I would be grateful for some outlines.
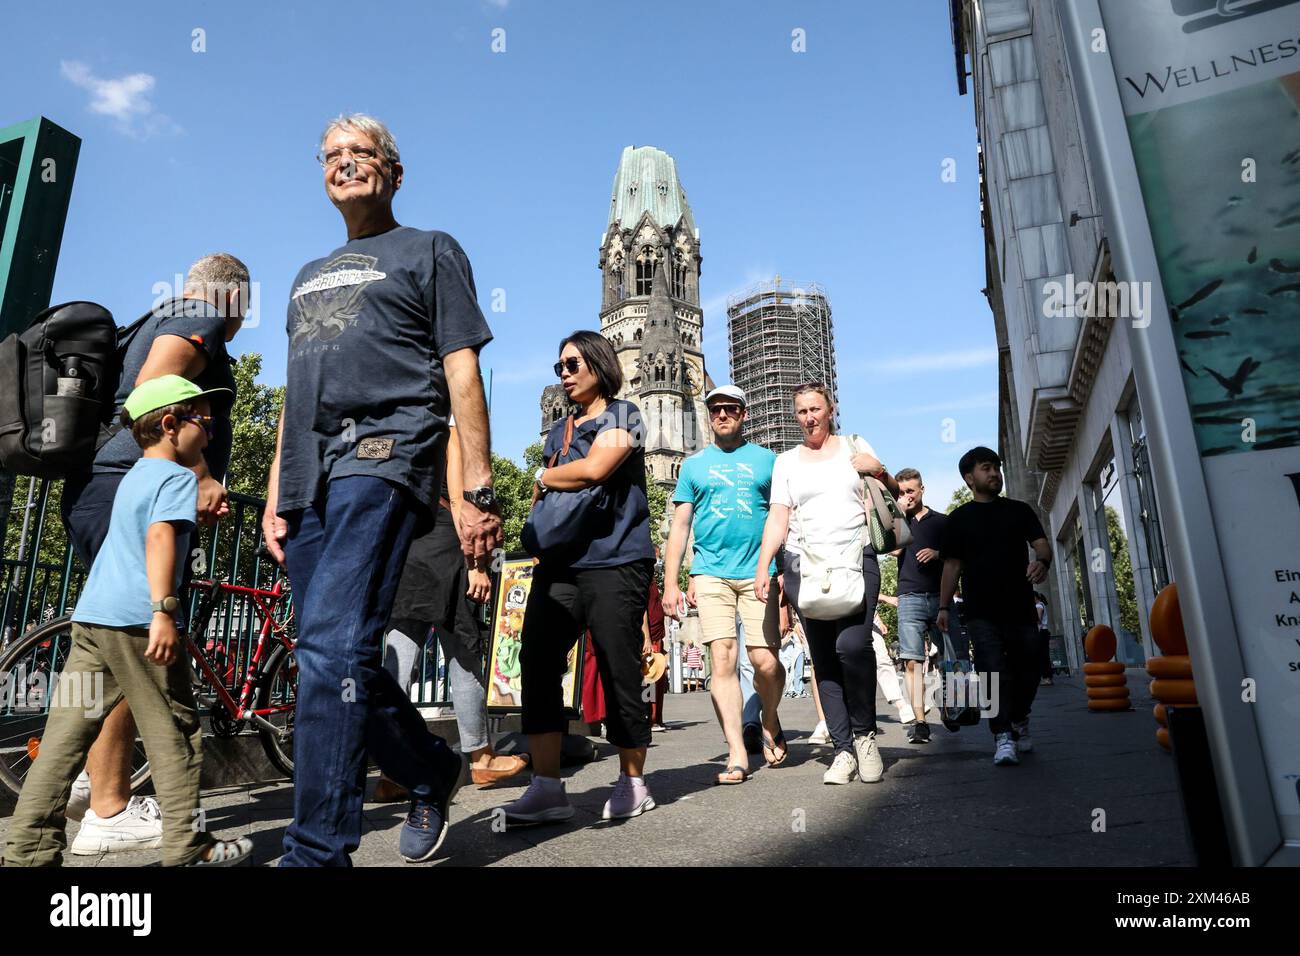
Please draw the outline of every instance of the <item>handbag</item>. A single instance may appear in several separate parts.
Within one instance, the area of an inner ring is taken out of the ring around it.
[[[865,582],[862,569],[863,553],[863,539],[860,531],[847,548],[838,554],[829,554],[815,546],[811,546],[800,533],[800,547],[802,554],[790,556],[800,578],[797,600],[800,613],[807,618],[815,620],[837,620],[862,610],[865,603]]]
[[[521,543],[528,553],[539,560],[571,558],[597,536],[599,523],[608,518],[612,506],[610,496],[603,485],[595,485],[572,491],[552,490],[541,496],[535,486],[533,506],[521,532]],[[550,458],[546,467],[556,467],[557,461],[568,456],[575,426],[575,417],[571,415],[567,418],[562,446]]]
[[[890,491],[876,478],[868,476],[864,480],[864,497],[867,503],[867,522],[870,541],[877,554],[885,554],[908,546],[912,541],[912,536],[904,515]],[[854,452],[860,451],[858,443],[861,439],[855,434],[848,438]]]

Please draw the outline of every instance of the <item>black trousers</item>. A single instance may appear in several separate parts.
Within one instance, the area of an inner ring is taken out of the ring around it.
[[[992,621],[984,619],[971,619],[966,621],[974,652],[975,668],[984,684],[981,693],[988,696],[992,711],[989,726],[993,734],[1012,732],[1012,724],[1028,719],[1040,681],[1042,655],[1039,631],[1033,623],[1019,624]]]
[[[1051,651],[1050,642],[1051,638],[1050,631],[1046,629],[1039,629],[1038,633],[1040,642],[1041,666],[1041,677],[1044,679],[1052,679],[1054,673],[1051,655]]]
[[[871,627],[880,591],[880,571],[875,553],[868,549],[863,553],[863,569],[865,588],[865,604],[863,610],[834,621],[814,620],[799,614],[811,654],[818,690],[829,731],[836,751],[852,752],[853,738],[876,731],[876,663]],[[784,577],[786,590],[792,605],[798,609],[799,573],[799,555],[787,551]]]
[[[645,747],[651,743],[649,712],[642,685],[642,620],[646,611],[653,561],[639,561],[610,568],[582,569],[536,567],[525,612],[520,649],[522,692],[522,731],[528,734],[563,732],[567,727],[562,689],[568,654],[585,632],[590,632],[606,699],[607,740],[623,750]]]

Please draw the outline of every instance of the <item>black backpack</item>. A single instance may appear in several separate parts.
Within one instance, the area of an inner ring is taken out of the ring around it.
[[[12,334],[0,342],[0,466],[14,474],[54,479],[89,470],[98,449],[121,428],[112,420],[126,347],[149,315],[120,330],[108,309],[93,302],[77,301],[51,307],[38,314],[26,330]]]

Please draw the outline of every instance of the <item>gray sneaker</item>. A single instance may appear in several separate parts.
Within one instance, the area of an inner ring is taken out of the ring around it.
[[[520,798],[506,805],[503,809],[506,824],[535,824],[568,820],[574,815],[574,809],[567,799],[567,795],[562,784],[557,788],[543,787],[539,782],[540,778],[534,777],[528,788]]]
[[[871,783],[880,782],[883,778],[883,762],[876,743],[876,735],[874,731],[865,735],[856,737],[854,741],[854,748],[856,756],[858,779],[864,783]]]
[[[847,784],[853,781],[857,775],[858,768],[857,761],[852,753],[845,751],[838,751],[831,765],[823,774],[823,784]]]

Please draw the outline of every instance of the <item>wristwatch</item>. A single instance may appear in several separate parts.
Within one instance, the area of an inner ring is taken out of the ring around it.
[[[488,510],[498,503],[493,486],[482,486],[471,489],[464,489],[463,494],[463,499],[472,504],[480,510]]]
[[[546,467],[539,467],[535,473],[535,482],[538,486],[543,494],[548,490],[544,482],[542,477]]]
[[[156,613],[161,612],[169,614],[173,614],[180,606],[180,600],[174,595],[169,595],[160,600],[152,602],[150,606],[152,612]]]

